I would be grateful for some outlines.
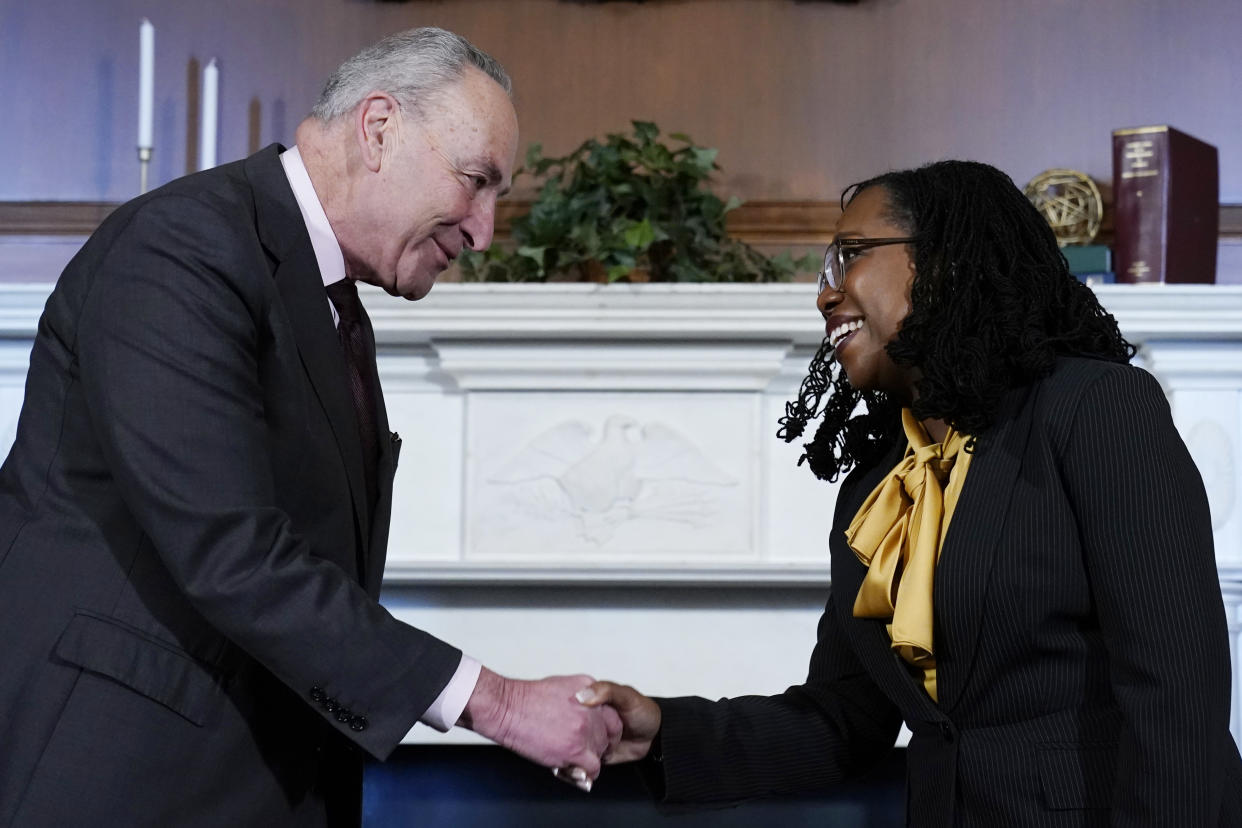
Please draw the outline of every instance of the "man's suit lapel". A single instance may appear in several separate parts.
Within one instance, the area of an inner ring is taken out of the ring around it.
[[[377,431],[380,454],[377,464],[377,501],[369,532],[370,540],[369,546],[370,554],[364,580],[364,584],[369,594],[378,595],[382,582],[393,499],[393,486],[397,460],[400,448],[400,439],[390,429],[377,365],[373,393],[377,416]],[[362,319],[365,333],[371,353],[378,359],[373,328],[369,316],[364,309]]]
[[[346,469],[353,506],[360,527],[370,527],[371,519],[365,487],[362,454],[357,419],[349,393],[345,358],[333,327],[327,296],[304,222],[278,156],[283,147],[272,145],[244,162],[245,172],[254,190],[259,237],[275,261],[274,278],[294,333],[301,361],[329,421]],[[371,535],[365,528],[360,532],[363,558],[359,563],[359,573],[365,578],[366,567],[362,566]]]
[[[1009,504],[1027,442],[1032,420],[1031,389],[1024,388],[1011,391],[1002,402],[996,423],[979,442],[940,554],[934,581],[935,616],[938,623],[934,644],[937,663],[938,696],[941,709],[950,714],[969,680],[982,622],[986,594]]]

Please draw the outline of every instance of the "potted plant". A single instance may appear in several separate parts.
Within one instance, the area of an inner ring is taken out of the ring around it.
[[[809,256],[796,260],[787,252],[769,258],[742,241],[727,236],[724,216],[741,203],[736,197],[723,201],[708,186],[716,165],[717,149],[696,146],[690,137],[676,132],[668,136],[676,145],[665,144],[655,123],[634,121],[632,135],[609,134],[603,142],[591,138],[564,157],[543,157],[541,144],[531,145],[520,173],[532,174],[541,184],[530,211],[511,223],[512,244],[462,256],[463,281],[657,281],[764,282],[788,280],[799,270],[811,270],[818,264]]]

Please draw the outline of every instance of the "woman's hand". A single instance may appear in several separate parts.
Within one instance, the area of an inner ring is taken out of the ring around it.
[[[603,759],[606,764],[624,763],[644,758],[649,753],[651,745],[661,726],[661,710],[654,701],[632,687],[607,681],[597,681],[578,692],[576,696],[583,705],[590,707],[608,705],[615,709],[622,722],[621,740],[604,753]]]

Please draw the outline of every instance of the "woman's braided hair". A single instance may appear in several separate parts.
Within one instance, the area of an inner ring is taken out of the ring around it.
[[[887,351],[895,363],[915,367],[921,376],[912,410],[920,419],[939,418],[974,440],[991,426],[1005,392],[1049,375],[1058,356],[1077,355],[1124,363],[1132,357],[1136,348],[1123,338],[1114,318],[1102,308],[1091,289],[1072,276],[1049,225],[1003,172],[981,162],[941,161],[915,169],[887,173],[847,187],[840,200],[844,209],[861,191],[880,186],[887,196],[889,217],[916,241],[912,242],[915,272],[909,313]],[[823,419],[803,456],[816,476],[830,481],[885,452],[901,434],[900,403],[883,393],[854,390],[825,340],[813,358],[796,399],[787,403],[778,434],[788,443],[802,435],[809,421],[822,414]]]

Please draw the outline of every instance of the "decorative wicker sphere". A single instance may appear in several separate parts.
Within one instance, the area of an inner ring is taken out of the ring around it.
[[[1044,171],[1033,178],[1024,188],[1024,193],[1050,225],[1061,247],[1070,244],[1089,244],[1099,231],[1102,214],[1102,200],[1098,188],[1088,176],[1075,170],[1057,168]]]

